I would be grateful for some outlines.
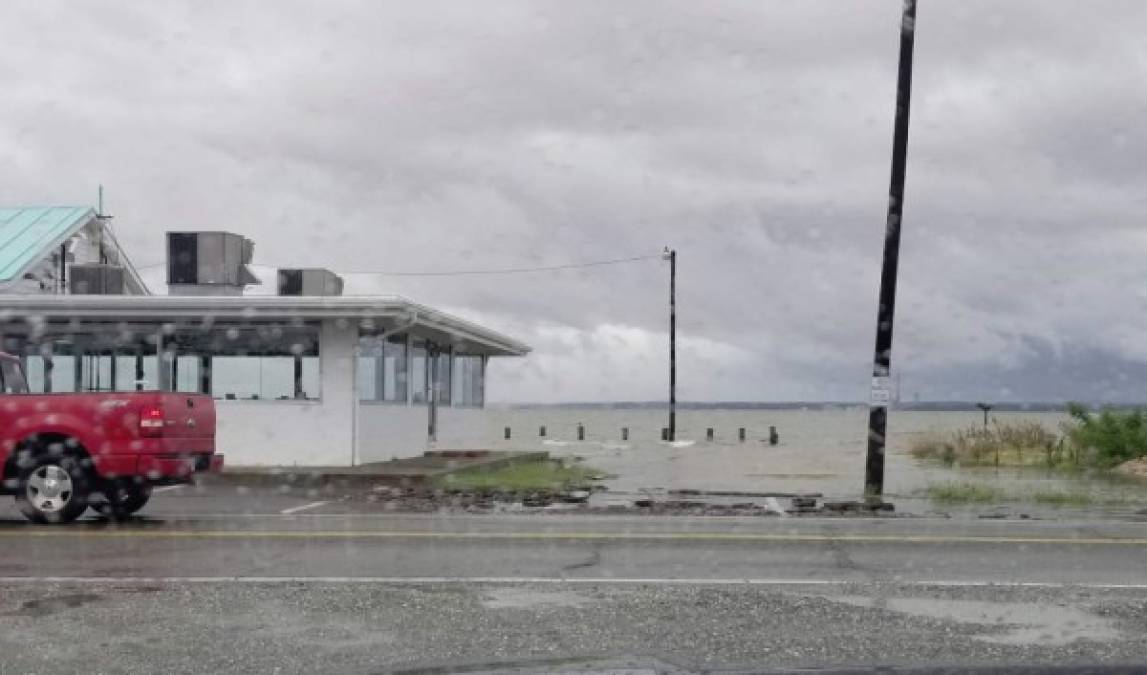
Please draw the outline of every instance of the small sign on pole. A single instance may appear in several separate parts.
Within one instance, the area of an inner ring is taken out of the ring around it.
[[[887,376],[876,376],[872,378],[872,383],[870,397],[871,406],[886,407],[890,404],[892,396],[892,387],[891,378]]]

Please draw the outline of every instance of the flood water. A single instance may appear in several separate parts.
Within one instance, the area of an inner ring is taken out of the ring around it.
[[[677,444],[660,442],[660,429],[666,425],[667,413],[659,410],[595,409],[568,407],[544,408],[492,408],[488,409],[492,419],[490,445],[499,449],[545,449],[555,456],[580,456],[593,466],[617,475],[608,484],[610,489],[623,492],[663,489],[796,493],[818,492],[831,497],[854,497],[862,493],[867,432],[867,407],[829,410],[690,410],[678,412]],[[1126,489],[1107,480],[1063,476],[1038,469],[950,469],[931,462],[918,461],[906,454],[914,437],[924,434],[958,430],[982,424],[982,412],[894,411],[890,414],[885,493],[894,496],[917,496],[929,484],[954,481],[996,482],[1013,493],[1056,487],[1113,493]],[[1002,413],[992,413],[993,418],[1003,421],[1034,420],[1057,432],[1068,417],[1063,413]],[[776,426],[780,441],[776,447],[768,445],[769,426]],[[577,442],[577,425],[585,426],[585,441]],[[738,442],[738,428],[746,427],[747,441]],[[621,428],[629,428],[629,441],[621,441]],[[706,429],[714,428],[714,442],[706,441]],[[511,427],[511,440],[504,440],[503,428]],[[539,436],[539,426],[546,426],[546,437]]]

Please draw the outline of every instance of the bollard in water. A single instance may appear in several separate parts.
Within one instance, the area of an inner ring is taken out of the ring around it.
[[[577,441],[585,441],[585,429],[583,425],[579,424],[577,427]]]
[[[504,428],[504,438],[508,441],[511,437],[511,428],[508,426]]]
[[[668,429],[667,427],[663,427],[662,429],[661,427],[661,440],[664,441],[668,441],[669,435]]]
[[[629,431],[628,427],[621,427],[621,441],[628,441],[629,437]]]
[[[544,425],[539,427],[539,437],[545,437],[546,435],[546,428]]]
[[[779,435],[777,431],[775,426],[769,426],[769,444],[772,446],[776,446],[779,442]]]
[[[714,441],[714,429],[712,428],[707,428],[706,433],[706,440],[710,442]]]
[[[746,438],[746,429],[742,427],[738,429],[738,438],[740,442],[745,442]]]

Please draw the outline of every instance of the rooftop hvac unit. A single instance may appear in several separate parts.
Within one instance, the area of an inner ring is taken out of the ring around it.
[[[167,237],[168,265],[168,282],[171,293],[176,295],[227,294],[240,295],[244,286],[261,283],[245,266],[252,261],[254,242],[240,235],[226,232],[168,232]]]
[[[278,295],[285,296],[337,296],[342,295],[344,283],[342,278],[329,270],[318,268],[309,269],[280,269],[278,273]]]
[[[102,264],[73,264],[68,269],[69,292],[74,295],[122,295],[125,291],[125,271],[122,266]]]

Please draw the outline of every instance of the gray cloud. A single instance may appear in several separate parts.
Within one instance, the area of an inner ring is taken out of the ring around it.
[[[324,265],[341,270],[463,269],[560,263],[655,253],[666,243],[679,249],[683,397],[699,399],[860,398],[867,387],[890,150],[899,2],[495,2],[56,3],[16,2],[3,26],[5,105],[0,112],[0,149],[8,161],[0,202],[91,202],[96,183],[105,183],[120,235],[139,265],[160,262],[165,229],[210,227],[237,230],[256,239],[259,263]],[[1147,238],[1140,230],[1147,137],[1137,122],[1147,114],[1147,49],[1140,36],[1147,10],[1141,3],[931,1],[920,7],[912,132],[894,365],[903,371],[906,388],[929,398],[1146,398],[1133,374],[1146,362],[1144,300],[1136,284]],[[665,265],[652,262],[534,276],[445,279],[348,276],[351,291],[399,293],[487,322],[536,345],[535,355],[495,365],[490,394],[499,400],[643,399],[662,397],[665,387]]]

